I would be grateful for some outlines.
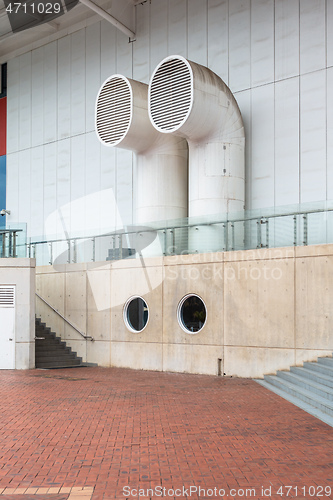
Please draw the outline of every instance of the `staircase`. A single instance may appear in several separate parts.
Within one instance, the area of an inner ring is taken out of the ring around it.
[[[278,371],[276,375],[265,375],[263,380],[256,380],[258,383],[311,414],[333,427],[333,357],[324,357],[318,358],[317,362],[304,362],[303,367],[291,367],[289,371]]]
[[[48,369],[53,368],[65,368],[83,366],[81,358],[77,357],[76,353],[72,352],[71,348],[66,346],[66,342],[62,341],[51,329],[41,322],[41,318],[36,318],[35,329],[35,367]]]

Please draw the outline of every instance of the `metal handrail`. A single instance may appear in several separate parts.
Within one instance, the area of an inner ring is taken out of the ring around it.
[[[49,303],[42,297],[36,292],[36,296],[40,299],[48,306],[65,321],[82,336],[85,340],[89,340],[94,341],[94,339],[92,336],[88,336],[86,335],[82,332],[71,322],[65,317]]]

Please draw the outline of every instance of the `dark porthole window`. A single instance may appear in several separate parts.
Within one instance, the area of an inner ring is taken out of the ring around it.
[[[179,303],[177,312],[179,324],[184,331],[188,333],[198,333],[202,329],[205,324],[207,316],[206,307],[203,301],[199,296],[192,294],[188,294]]]
[[[124,320],[126,325],[129,330],[136,333],[142,331],[146,326],[148,322],[149,316],[149,312],[147,304],[141,297],[137,296],[128,299],[125,305],[124,310]]]

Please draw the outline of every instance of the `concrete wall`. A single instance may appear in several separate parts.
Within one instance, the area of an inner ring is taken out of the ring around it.
[[[246,206],[250,209],[333,199],[333,176],[332,172],[333,148],[333,0],[152,0],[136,7],[136,42],[128,43],[128,37],[103,20],[85,27],[74,26],[71,33],[42,46],[26,48],[26,52],[8,61],[8,122],[7,205],[11,212],[10,221],[28,222],[28,234],[35,237],[98,232],[134,222],[136,171],[131,152],[102,147],[94,133],[94,105],[99,86],[107,77],[116,72],[147,83],[156,65],[167,55],[179,54],[212,69],[229,85],[239,104],[245,124],[246,138]]]
[[[2,352],[0,353],[0,369],[4,368],[1,363],[6,352],[10,356],[13,351],[13,359],[12,368],[21,369],[35,368],[35,263],[35,259],[15,258],[2,258],[0,261],[0,285],[15,286],[15,304],[13,342],[9,340],[6,328],[6,324],[0,320],[0,338]],[[15,346],[12,352],[11,345],[14,341]],[[0,315],[4,309],[0,308]]]
[[[116,366],[140,369],[195,373],[217,375],[220,358],[222,374],[230,376],[258,377],[331,353],[333,349],[333,337],[331,333],[333,290],[331,278],[333,263],[333,245],[315,245],[306,247],[268,249],[117,261],[108,263],[73,264],[55,268],[48,266],[37,268],[37,291],[83,331],[95,338],[94,342],[84,340],[49,309],[38,300],[37,312],[48,325],[53,327],[86,361],[95,362],[102,366]],[[203,299],[207,309],[207,320],[202,330],[196,334],[187,334],[177,322],[177,305],[187,293],[197,294]],[[131,333],[123,321],[124,303],[133,295],[143,296],[149,308],[149,321],[142,333]]]

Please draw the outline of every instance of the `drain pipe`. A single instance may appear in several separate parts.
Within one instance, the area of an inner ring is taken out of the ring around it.
[[[183,138],[162,134],[153,127],[148,117],[148,86],[119,74],[115,74],[106,80],[100,88],[96,102],[95,126],[98,138],[105,146],[122,148],[134,151],[136,159],[137,189],[136,223],[143,223],[187,217],[188,197],[188,147],[186,142]]]
[[[189,147],[189,217],[204,216],[215,214],[227,214],[231,212],[243,213],[245,202],[245,138],[243,122],[239,108],[233,95],[221,78],[207,68],[177,55],[168,57],[161,61],[154,71],[149,84],[149,117],[156,130],[166,135],[171,134],[187,139]],[[225,248],[227,237],[219,239],[212,229],[206,229],[207,234],[197,232],[192,242],[196,241],[191,251],[212,251]],[[240,247],[243,241],[243,229],[238,236]]]

